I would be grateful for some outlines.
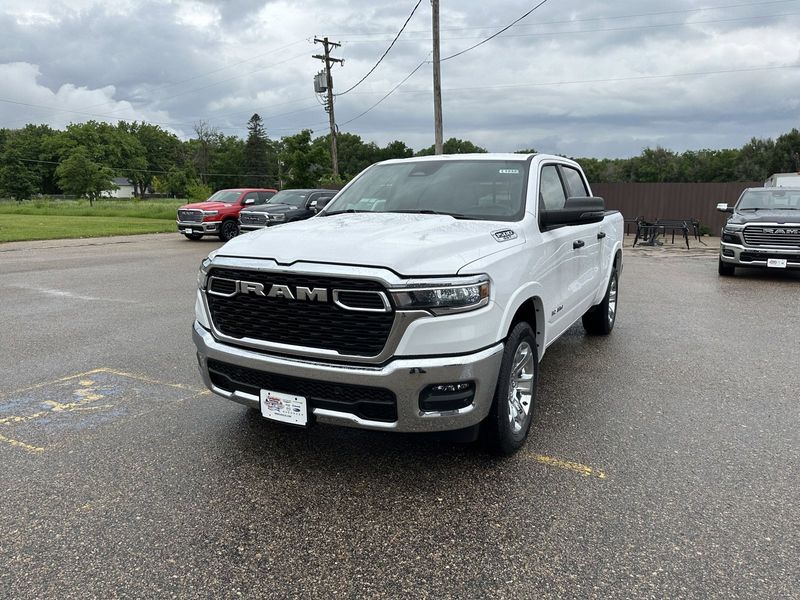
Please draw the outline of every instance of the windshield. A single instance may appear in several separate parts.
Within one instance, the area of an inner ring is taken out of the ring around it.
[[[231,204],[237,202],[242,193],[241,190],[219,190],[212,195],[206,202],[219,202]]]
[[[521,219],[524,211],[524,186],[527,163],[520,161],[484,160],[431,160],[376,165],[369,169],[331,203],[324,214],[328,215],[346,212],[390,212],[447,214],[459,218],[486,220],[513,221]]]
[[[800,210],[800,188],[791,190],[785,189],[771,188],[773,189],[755,190],[747,190],[742,196],[737,205],[737,210],[757,210],[761,209],[770,210]]]
[[[267,204],[283,204],[290,205],[294,207],[303,207],[308,196],[307,192],[301,192],[294,190],[285,190],[277,193],[268,200]]]

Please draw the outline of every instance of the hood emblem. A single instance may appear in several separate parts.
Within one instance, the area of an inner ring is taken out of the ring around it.
[[[504,242],[512,240],[518,237],[514,231],[510,229],[497,230],[499,231],[492,232],[493,237],[499,242]]]

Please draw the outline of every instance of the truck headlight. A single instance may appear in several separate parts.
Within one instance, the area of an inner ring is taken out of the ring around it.
[[[464,312],[477,309],[487,305],[490,297],[490,282],[487,276],[481,276],[458,280],[443,281],[439,280],[413,282],[401,289],[391,290],[391,294],[396,307],[401,310],[427,310],[436,315],[440,315]]]
[[[207,281],[208,273],[208,269],[211,264],[212,260],[210,256],[202,260],[198,273],[197,278],[198,289],[205,290]]]
[[[270,221],[281,222],[285,221],[287,215],[283,214],[268,214],[268,218]]]
[[[740,224],[726,224],[723,228],[723,233],[738,233],[744,230],[744,225]]]

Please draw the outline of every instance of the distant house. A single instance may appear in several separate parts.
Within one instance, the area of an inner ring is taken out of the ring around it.
[[[111,180],[119,189],[109,190],[103,193],[103,197],[116,198],[134,198],[134,184],[129,179],[122,177],[116,177]]]

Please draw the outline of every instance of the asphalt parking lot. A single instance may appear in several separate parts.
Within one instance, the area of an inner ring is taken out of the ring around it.
[[[627,251],[616,328],[609,338],[589,338],[577,326],[549,349],[541,367],[538,415],[527,447],[512,459],[495,459],[435,437],[400,436],[326,427],[296,430],[265,423],[245,408],[205,393],[198,375],[190,336],[197,265],[218,241],[191,243],[176,234],[101,240],[0,245],[0,375],[0,598],[22,598],[314,597],[385,598],[797,598],[800,587],[800,310],[800,274],[769,272],[719,279],[714,251]]]

